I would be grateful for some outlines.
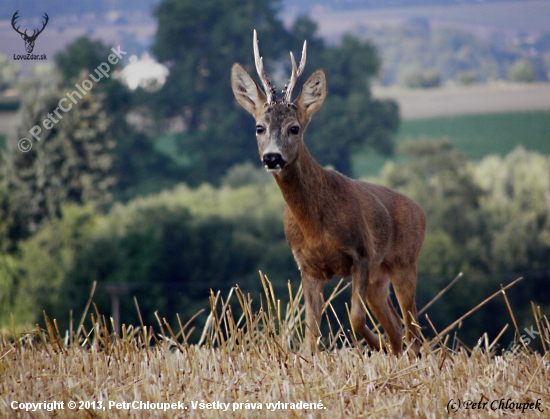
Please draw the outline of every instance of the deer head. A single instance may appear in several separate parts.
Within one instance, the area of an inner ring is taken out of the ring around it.
[[[277,174],[296,159],[300,148],[303,144],[303,133],[312,116],[322,105],[327,93],[327,85],[325,73],[321,70],[315,71],[304,84],[296,100],[292,102],[292,93],[305,67],[307,43],[304,42],[300,64],[297,68],[292,51],[290,54],[292,69],[290,80],[283,91],[283,98],[277,99],[275,89],[263,68],[263,61],[260,55],[256,31],[254,31],[253,42],[256,69],[262,83],[264,92],[263,93],[252,78],[240,64],[233,64],[231,76],[232,89],[237,100],[256,120],[256,136],[258,143],[260,157],[267,171]]]
[[[18,18],[18,11],[16,11],[12,18],[12,26],[15,31],[20,34],[25,43],[26,50],[29,54],[33,52],[35,42],[40,33],[44,30],[49,20],[49,16],[45,13],[44,16],[45,22],[44,20],[43,25],[40,30],[34,29],[33,34],[29,36],[26,29],[24,33],[19,30],[19,25],[16,29],[16,21]]]

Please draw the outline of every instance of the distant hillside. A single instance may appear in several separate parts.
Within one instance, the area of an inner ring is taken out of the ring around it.
[[[525,1],[460,3],[417,7],[405,7],[347,10],[312,8],[309,14],[312,20],[318,24],[319,32],[328,42],[337,42],[344,33],[350,32],[362,38],[371,40],[378,48],[383,63],[381,82],[386,85],[398,83],[412,87],[416,84],[421,87],[426,84],[431,86],[450,81],[462,84],[499,80],[527,81],[531,80],[548,81],[550,69],[550,29],[548,22],[550,15],[550,0],[526,0]],[[512,76],[511,69],[521,60],[530,64],[521,80]],[[293,20],[290,13],[287,21]]]
[[[369,9],[365,8],[352,10],[338,9],[327,9],[310,7],[308,14],[318,25],[323,36],[337,37],[344,32],[359,30],[363,27],[378,26],[389,24],[400,24],[406,22],[417,22],[422,19],[433,24],[453,24],[461,27],[479,30],[477,34],[486,34],[486,29],[503,31],[510,30],[525,32],[546,32],[550,30],[549,22],[550,14],[550,0],[516,0],[516,1],[474,2],[454,2],[444,7],[440,6],[416,6],[402,7]],[[293,6],[289,4],[289,9]]]
[[[525,0],[282,0],[286,10],[298,9],[301,12],[308,12],[314,9],[319,8],[334,10],[350,10],[381,9],[404,8],[429,7],[434,6],[449,6],[471,4],[507,2],[521,3]]]
[[[8,19],[17,10],[23,15],[38,15],[46,11],[54,11],[58,16],[65,15],[80,15],[88,13],[103,13],[111,11],[122,11],[126,10],[147,12],[151,11],[154,5],[158,4],[161,0],[99,0],[92,2],[70,2],[62,0],[42,0],[38,6],[35,2],[21,2],[21,0],[3,0],[0,4],[0,20]],[[332,10],[384,9],[407,7],[445,6],[486,3],[505,2],[523,2],[523,0],[395,0],[280,0],[285,10],[297,10],[302,13],[321,8]]]
[[[150,12],[154,5],[158,4],[161,0],[99,0],[91,2],[80,1],[50,0],[44,0],[36,4],[38,2],[23,2],[19,0],[3,0],[0,3],[0,20],[10,19],[17,9],[22,17],[26,16],[33,17],[42,15],[43,12],[50,13],[55,12],[56,16],[69,15],[81,15],[89,13],[104,13],[115,10],[120,11],[135,11]]]
[[[510,68],[520,59],[529,60],[534,80],[548,81],[550,69],[550,29],[547,22],[550,12],[550,0],[272,0],[275,4],[279,1],[282,19],[290,26],[298,13],[307,14],[318,26],[318,34],[330,43],[339,42],[343,33],[351,32],[362,38],[368,38],[377,46],[382,60],[381,83],[385,85],[401,84],[412,87],[418,78],[423,85],[426,78],[431,84],[434,74],[438,84],[450,81],[462,84],[507,79]],[[39,27],[43,13],[48,13],[50,17],[48,27],[37,43],[36,51],[47,55],[50,62],[55,55],[78,37],[85,35],[112,45],[122,44],[130,54],[139,55],[148,49],[156,31],[156,22],[150,13],[161,0],[99,0],[95,2],[69,2],[58,0],[45,0],[40,3],[3,0],[0,4],[0,52],[8,56],[24,51],[24,44],[11,27],[10,21],[15,10],[19,10],[19,23],[24,27],[32,28]],[[25,73],[33,62],[20,62]]]

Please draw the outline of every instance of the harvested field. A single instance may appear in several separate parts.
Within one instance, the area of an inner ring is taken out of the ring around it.
[[[458,417],[540,417],[548,414],[550,407],[550,355],[548,351],[550,341],[548,320],[534,308],[534,325],[546,354],[532,353],[526,340],[515,354],[503,355],[498,342],[481,339],[477,347],[471,350],[451,342],[450,328],[433,339],[424,341],[421,358],[368,352],[340,329],[327,337],[325,350],[314,357],[296,350],[303,332],[301,294],[293,295],[285,311],[281,308],[268,281],[264,280],[265,297],[259,312],[252,312],[250,298],[235,287],[225,301],[219,294],[210,296],[212,311],[198,344],[186,344],[190,324],[171,326],[160,319],[157,327],[123,327],[120,335],[114,334],[112,325],[95,312],[92,331],[78,325],[76,331],[64,337],[56,329],[55,321],[46,320],[46,328],[16,334],[15,340],[0,335],[0,402],[3,417],[62,418],[196,418],[355,417]],[[331,311],[330,298],[325,307]]]
[[[484,85],[469,87],[461,87],[430,89],[419,89],[373,88],[373,96],[380,98],[390,98],[396,100],[400,107],[400,116],[404,121],[464,115],[516,112],[526,112],[550,109],[550,83],[539,83],[535,84],[506,84]]]

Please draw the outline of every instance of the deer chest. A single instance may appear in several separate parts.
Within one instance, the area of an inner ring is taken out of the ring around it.
[[[350,276],[353,263],[353,259],[350,253],[341,249],[333,243],[330,239],[322,236],[309,238],[303,236],[290,238],[287,234],[287,238],[291,247],[300,270],[318,277],[322,277],[327,280],[331,279],[335,276],[344,277]]]

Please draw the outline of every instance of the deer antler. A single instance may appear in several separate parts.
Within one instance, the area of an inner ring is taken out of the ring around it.
[[[292,52],[290,52],[290,56],[292,65],[292,71],[290,79],[288,85],[285,85],[285,89],[283,91],[283,102],[289,104],[293,103],[291,97],[294,89],[305,67],[306,57],[307,41],[304,41],[301,57],[300,63],[298,68],[296,67],[296,63]]]
[[[16,29],[15,24],[16,26],[16,21],[19,17],[18,15],[18,11],[16,11],[12,18],[12,21],[11,21],[13,29],[18,33],[21,35],[26,35],[26,30],[25,33],[20,32],[19,29],[20,26],[19,25]]]
[[[265,92],[267,96],[266,106],[276,102],[276,91],[274,86],[271,86],[271,82],[264,71],[262,58],[259,52],[259,45],[257,37],[257,33],[254,29],[253,38],[253,45],[255,61],[256,68]]]
[[[39,34],[43,31],[47,24],[49,20],[49,17],[46,12],[43,17],[45,18],[45,22],[43,22],[43,26],[42,29],[38,30],[38,32],[35,31],[37,30],[33,30],[33,34],[32,38],[37,38]],[[34,33],[35,32],[37,33]]]
[[[15,27],[16,23],[16,21],[19,17],[18,15],[18,11],[16,11],[12,18],[12,21],[11,21],[13,29],[27,40],[35,40],[38,36],[44,29],[49,21],[49,17],[46,12],[43,17],[45,20],[43,23],[43,27],[39,30],[34,29],[33,31],[33,35],[28,37],[27,30],[24,32],[19,31],[20,26]]]

